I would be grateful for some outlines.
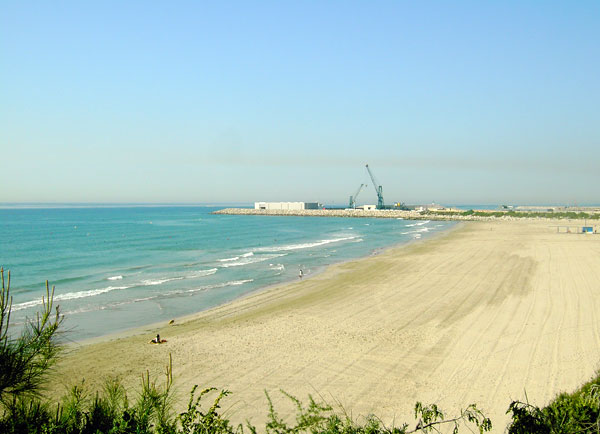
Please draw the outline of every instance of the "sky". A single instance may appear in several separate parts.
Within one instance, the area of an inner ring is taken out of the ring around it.
[[[4,1],[0,3],[0,202],[131,202],[188,203],[279,201],[317,201],[330,204],[345,204],[361,183],[368,183],[358,203],[376,203],[375,190],[364,166],[368,163],[382,187],[386,203],[503,204],[600,204],[600,2],[595,1],[248,1],[244,2],[146,1],[67,2]]]

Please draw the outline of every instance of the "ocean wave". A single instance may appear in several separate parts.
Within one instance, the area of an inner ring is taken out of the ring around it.
[[[424,221],[416,222],[415,223],[406,225],[406,227],[422,226],[423,225],[430,223],[429,219]]]
[[[97,289],[88,290],[73,292],[62,294],[58,294],[54,296],[54,301],[63,301],[96,296],[98,295],[116,290],[119,290],[131,288],[131,286],[109,286],[109,287]],[[36,306],[41,305],[43,301],[39,299],[13,305],[12,310],[16,311]]]
[[[413,231],[402,232],[399,234],[404,235],[419,234],[420,237],[420,233],[429,231],[429,228],[418,228],[420,229],[411,230]]]
[[[288,254],[264,254],[266,255],[252,256],[248,256],[241,259],[235,262],[227,262],[220,265],[220,267],[225,268],[248,265],[251,264],[261,262],[283,256]]]
[[[122,280],[123,278],[123,276],[122,275],[118,275],[116,276],[108,277],[107,280],[111,281],[118,280]]]
[[[141,302],[159,299],[167,299],[171,297],[180,296],[187,294],[204,291],[207,291],[213,289],[218,289],[230,286],[237,286],[255,281],[252,279],[247,279],[245,280],[237,280],[207,285],[196,288],[185,290],[179,290],[171,291],[167,293],[159,294],[125,301],[118,303],[118,305]]]
[[[246,258],[254,255],[254,253],[253,252],[250,252],[229,258],[220,259],[217,261],[222,262],[230,262],[239,260],[241,258]]]
[[[155,280],[148,279],[142,281],[142,285],[145,286],[150,286],[159,285],[167,282],[184,279],[184,277],[176,277],[172,278],[167,278]]]
[[[254,252],[270,252],[287,251],[303,249],[317,247],[328,244],[333,243],[350,240],[356,239],[356,236],[349,236],[351,237],[346,237],[330,239],[327,239],[315,242],[307,243],[293,244],[281,246],[263,247],[254,249]]]
[[[140,302],[152,300],[158,298],[158,295],[153,295],[155,296],[151,296],[140,298],[138,298],[124,302],[118,304],[124,304]]]
[[[255,281],[252,279],[247,279],[245,280],[238,280],[220,283],[218,284],[208,285],[197,288],[187,290],[186,293],[190,293],[209,290],[222,288],[230,286],[237,286]]]
[[[160,299],[170,298],[174,296],[214,289],[218,289],[231,286],[238,286],[247,283],[253,282],[253,279],[248,279],[244,280],[236,280],[215,284],[202,286],[194,289],[173,291],[166,293],[153,295],[145,297],[137,298],[111,303],[105,305],[89,306],[84,306],[65,312],[67,314],[77,314],[100,310],[110,309],[124,305]],[[55,300],[61,300],[86,297],[96,295],[118,289],[125,289],[131,287],[126,286],[122,287],[110,287],[98,290],[82,291],[75,293],[71,293],[55,296]],[[41,304],[42,300],[23,303],[12,307],[14,311]]]
[[[218,271],[217,268],[213,268],[211,269],[205,270],[201,270],[194,274],[187,276],[188,279],[200,277],[203,277],[215,274]]]
[[[269,264],[271,270],[279,271],[283,271],[285,270],[285,266],[282,264]]]

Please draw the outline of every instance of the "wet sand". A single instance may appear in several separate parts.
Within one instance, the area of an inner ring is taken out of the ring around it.
[[[307,393],[322,398],[335,406],[340,405],[356,419],[373,412],[386,423],[411,421],[414,402],[436,403],[451,416],[470,403],[477,403],[495,425],[494,432],[502,432],[507,422],[506,411],[512,399],[525,399],[525,391],[531,403],[543,405],[559,392],[572,390],[592,376],[600,365],[600,235],[555,233],[558,222],[525,220],[462,223],[460,227],[436,238],[386,251],[379,255],[337,265],[310,279],[274,287],[212,310],[183,319],[177,319],[173,325],[161,324],[71,347],[58,366],[54,391],[85,377],[87,383],[95,384],[110,376],[119,376],[131,390],[139,388],[141,374],[148,370],[159,379],[172,353],[175,382],[181,406],[186,406],[189,391],[194,384],[229,389],[233,393],[221,406],[234,423],[249,420],[261,425],[267,414],[266,388],[283,416],[294,410],[279,389],[306,400]],[[168,342],[159,346],[147,343],[158,331]]]

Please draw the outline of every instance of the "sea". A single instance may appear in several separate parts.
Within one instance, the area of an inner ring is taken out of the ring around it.
[[[431,236],[452,226],[452,222],[391,219],[214,215],[210,213],[223,207],[199,206],[98,206],[26,207],[10,206],[0,209],[0,266],[11,272],[10,293],[12,297],[11,330],[15,332],[42,307],[46,279],[55,289],[54,301],[65,316],[63,329],[67,340],[79,341],[168,320],[209,309],[271,285],[298,280],[301,269],[305,280],[316,274],[328,265],[375,254],[386,248]]]

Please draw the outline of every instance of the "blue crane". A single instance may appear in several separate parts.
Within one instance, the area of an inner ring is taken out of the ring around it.
[[[366,185],[361,183],[360,187],[358,189],[354,195],[355,196],[350,196],[349,203],[349,208],[353,209],[356,208],[356,200],[358,195]]]
[[[377,194],[378,201],[377,205],[377,209],[383,209],[385,208],[383,195],[382,190],[382,186],[378,183],[370,169],[368,165],[369,164],[366,164],[366,168],[370,176]]]

